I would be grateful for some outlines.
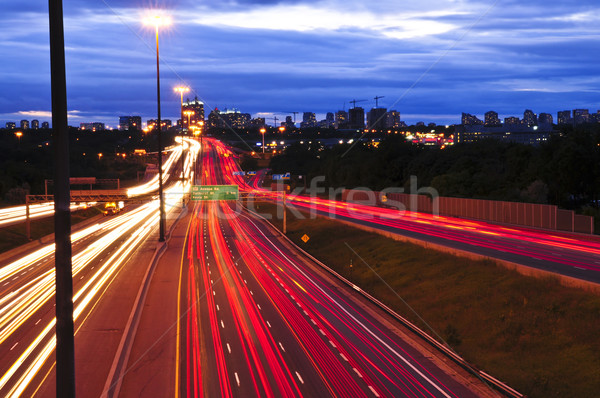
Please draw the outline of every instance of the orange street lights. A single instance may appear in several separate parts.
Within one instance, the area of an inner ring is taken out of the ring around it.
[[[165,223],[166,219],[163,192],[162,154],[161,116],[160,95],[160,79],[159,56],[159,27],[163,26],[167,26],[171,24],[170,18],[158,15],[154,15],[144,20],[144,24],[155,26],[156,46],[156,67],[157,71],[156,75],[157,81],[157,124],[156,124],[158,131],[158,158],[159,180],[159,241],[162,242],[165,240]]]
[[[261,135],[262,133],[262,151],[263,155],[265,152],[265,148],[264,150],[265,144],[264,139],[266,131],[266,130],[264,127],[260,129]]]
[[[190,118],[195,112],[191,110],[185,110],[184,112],[183,110],[183,114],[187,116],[188,125],[187,123],[188,130],[190,127],[191,123]]]
[[[20,146],[20,141],[23,134],[21,131],[17,131],[16,133],[15,131],[15,135],[18,139],[18,146]]]

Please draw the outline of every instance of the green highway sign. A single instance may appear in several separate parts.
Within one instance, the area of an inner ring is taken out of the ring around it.
[[[191,195],[191,200],[196,201],[205,201],[228,200],[238,200],[239,196],[238,185],[202,185],[198,186],[196,185],[192,186]]]

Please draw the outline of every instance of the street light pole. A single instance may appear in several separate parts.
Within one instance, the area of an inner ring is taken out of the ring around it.
[[[266,130],[264,127],[260,129],[260,131],[262,135],[262,152],[264,156],[265,150],[265,143],[264,138]]]
[[[159,241],[162,242],[165,240],[165,221],[166,223],[163,189],[162,153],[163,149],[162,144],[161,107],[160,102],[160,82],[159,51],[159,25],[166,25],[170,22],[163,17],[155,16],[148,21],[155,26],[156,45],[157,95],[157,105],[158,153],[159,183]]]
[[[75,398],[75,360],[74,337],[72,264],[71,225],[69,172],[69,142],[67,108],[66,75],[64,37],[63,9],[62,0],[49,0],[49,18],[51,91],[53,139],[55,165],[54,170],[54,177],[55,189],[54,193],[55,263],[55,302],[56,324],[56,397]]]

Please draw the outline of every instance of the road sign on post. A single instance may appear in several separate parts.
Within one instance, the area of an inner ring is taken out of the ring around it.
[[[239,200],[239,191],[237,185],[202,185],[198,186],[194,185],[196,186],[192,186],[191,195],[191,200],[196,201],[205,201],[228,200]]]

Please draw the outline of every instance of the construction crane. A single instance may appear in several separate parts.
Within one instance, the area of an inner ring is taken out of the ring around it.
[[[376,102],[376,107],[374,108],[378,108],[378,99],[386,97],[384,96],[377,96],[375,97],[374,98]]]
[[[353,104],[353,108],[357,107],[356,106],[356,103],[359,102],[363,102],[367,100],[354,100],[356,99],[349,101],[348,102]]]

